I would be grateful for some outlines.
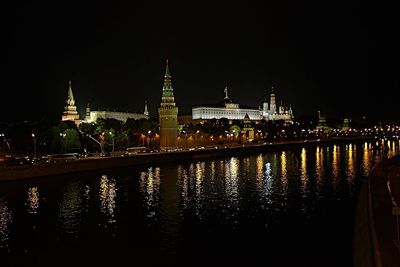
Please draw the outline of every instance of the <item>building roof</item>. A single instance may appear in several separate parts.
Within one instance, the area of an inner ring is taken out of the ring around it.
[[[220,103],[212,104],[202,104],[192,107],[195,108],[203,107],[216,108],[225,108],[225,103],[227,102],[221,101]],[[240,109],[250,109],[259,110],[258,107],[253,107],[245,105],[238,104]],[[231,103],[233,102],[229,102],[227,103]]]

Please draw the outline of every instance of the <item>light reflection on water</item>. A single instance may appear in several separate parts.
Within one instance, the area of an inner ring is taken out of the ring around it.
[[[39,194],[38,187],[30,187],[28,190],[28,200],[27,198],[28,213],[32,214],[36,214],[39,208]]]
[[[144,171],[140,172],[139,176],[140,192],[142,194],[144,201],[144,206],[147,211],[147,218],[155,218],[156,211],[159,205],[160,183],[161,183],[160,178],[160,168],[156,167],[156,168],[151,167]]]
[[[352,185],[357,174],[357,169],[355,165],[355,160],[356,146],[352,144],[349,144],[347,150],[347,161],[346,175],[348,178],[348,183]]]
[[[100,189],[99,193],[100,203],[101,212],[105,215],[107,219],[107,224],[106,222],[105,227],[110,226],[116,222],[115,214],[114,213],[116,206],[116,202],[117,190],[116,183],[115,179],[111,178],[110,178],[106,175],[102,175],[101,179],[100,180]]]
[[[8,246],[9,234],[10,234],[9,227],[12,222],[12,216],[11,212],[8,207],[6,200],[0,197],[0,249]]]
[[[306,196],[307,190],[308,177],[307,170],[307,152],[305,148],[302,148],[300,159],[301,164],[300,171],[301,190],[301,192],[303,197]]]
[[[287,194],[288,186],[288,182],[287,171],[288,173],[287,167],[287,163],[286,152],[284,151],[282,151],[280,156],[281,170],[281,182],[282,194],[285,195]]]
[[[14,238],[14,243],[22,242],[17,234],[18,229],[13,230],[14,222],[18,221],[20,225],[34,223],[26,219],[29,214],[56,218],[56,231],[72,236],[78,241],[82,233],[82,226],[92,230],[92,235],[100,238],[106,235],[104,228],[116,238],[115,233],[129,228],[132,223],[140,230],[151,226],[151,235],[145,235],[144,240],[151,243],[150,247],[171,252],[175,251],[181,239],[190,239],[190,236],[182,236],[182,228],[197,231],[203,227],[212,233],[213,229],[231,229],[238,232],[243,223],[273,232],[280,223],[293,212],[298,216],[311,217],[321,198],[337,202],[341,197],[357,193],[357,187],[368,175],[383,153],[373,150],[372,144],[367,142],[363,144],[320,146],[273,152],[244,157],[233,157],[215,160],[206,160],[175,164],[137,168],[122,175],[106,174],[94,176],[85,180],[76,179],[61,181],[54,186],[59,190],[50,189],[45,186],[48,181],[34,186],[25,186],[23,190],[12,192],[0,189],[0,248],[7,246],[8,242]],[[399,154],[399,144],[397,140],[387,142],[387,156]],[[44,220],[36,220],[38,235],[44,227],[40,227]],[[22,213],[18,202],[26,203]],[[12,198],[11,194],[20,195],[21,200]],[[49,203],[42,203],[45,197]],[[122,183],[122,178],[126,179],[127,183]],[[44,231],[44,235],[52,234]]]

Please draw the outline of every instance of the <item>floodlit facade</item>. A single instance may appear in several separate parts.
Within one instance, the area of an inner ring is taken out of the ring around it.
[[[79,115],[77,111],[77,107],[76,107],[72,89],[71,81],[69,81],[69,85],[67,98],[65,108],[64,106],[64,111],[62,115],[62,121],[73,121],[77,124],[78,124],[82,121],[79,120]]]
[[[277,108],[276,104],[275,95],[273,88],[270,95],[270,99],[269,103],[265,101],[262,109],[258,108],[244,106],[233,102],[228,95],[228,90],[226,87],[224,91],[225,95],[224,100],[218,104],[214,105],[208,105],[208,104],[195,107],[192,108],[192,120],[198,120],[217,119],[226,118],[232,120],[242,120],[247,115],[251,121],[255,121],[264,119],[268,121],[271,120],[276,120],[293,121],[293,112],[291,107],[287,108],[282,105]]]

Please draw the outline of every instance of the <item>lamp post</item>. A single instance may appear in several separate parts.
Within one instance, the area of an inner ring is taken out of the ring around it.
[[[197,150],[197,137],[200,131],[198,130],[197,129],[195,136],[195,147]]]
[[[5,140],[5,135],[4,133],[0,133],[0,137],[4,138],[3,139],[3,168],[7,167],[6,166],[6,158],[5,145],[6,141]]]
[[[111,135],[112,141],[112,153],[114,153],[114,135],[110,130],[109,134]]]
[[[148,132],[147,139],[147,143],[148,149],[149,151],[150,138],[151,130],[149,130]]]
[[[64,138],[66,135],[66,133],[60,133],[61,141],[61,152],[63,155],[64,151]]]
[[[37,156],[36,141],[36,137],[34,133],[32,133],[33,140],[34,150],[34,158],[35,160]]]
[[[102,143],[98,141],[90,135],[86,135],[98,144],[100,145],[101,152],[101,156],[105,155],[104,154],[104,149]]]

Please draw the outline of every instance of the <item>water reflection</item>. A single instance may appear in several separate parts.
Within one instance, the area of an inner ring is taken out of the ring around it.
[[[285,195],[287,194],[288,185],[287,170],[287,161],[286,152],[284,151],[282,151],[280,156],[281,170],[281,182],[282,194]]]
[[[363,173],[365,177],[368,177],[370,173],[371,168],[372,168],[371,164],[372,156],[372,146],[370,143],[366,142],[363,145],[363,150],[362,167]]]
[[[180,189],[182,200],[183,198],[183,209],[185,209],[189,207],[189,179],[187,171],[182,166],[178,166],[178,184],[181,190]]]
[[[202,182],[204,178],[205,168],[205,162],[200,162],[196,164],[195,173],[196,173],[195,178],[196,176],[196,183],[195,185],[197,199],[201,197],[202,189]]]
[[[264,183],[264,158],[262,154],[261,154],[257,156],[256,161],[256,185],[258,193],[263,191]]]
[[[32,187],[28,189],[28,200],[27,198],[28,213],[32,214],[36,214],[39,208],[39,192],[37,187]]]
[[[111,178],[110,178],[106,175],[102,175],[100,182],[100,192],[99,190],[100,206],[101,212],[106,215],[107,219],[107,224],[111,225],[112,224],[116,222],[115,217],[114,211],[116,207],[116,203],[117,189],[115,179]]]
[[[80,196],[80,193],[82,189],[81,185],[77,181],[67,185],[65,189],[63,194],[62,199],[59,205],[58,218],[58,223],[65,231],[68,234],[77,236],[79,231],[79,227],[81,220],[81,214],[83,211],[82,204],[82,200]]]
[[[301,159],[300,166],[301,164],[300,172],[301,190],[303,197],[307,192],[307,184],[309,177],[308,179],[307,170],[307,153],[305,148],[303,148],[301,154],[300,161]]]
[[[9,239],[10,232],[9,229],[10,224],[11,226],[12,220],[12,214],[8,207],[6,200],[2,198],[0,198],[0,248],[6,247],[8,246],[7,242]]]
[[[154,217],[157,208],[159,204],[160,184],[160,168],[158,167],[154,168],[150,167],[146,172],[140,172],[140,191],[144,198],[145,208],[148,210],[147,217]]]
[[[271,167],[271,163],[269,162],[268,161],[265,165],[265,174],[264,191],[264,197],[267,199],[269,199],[270,194],[271,195],[273,179]]]
[[[232,204],[236,205],[238,201],[238,176],[239,160],[236,158],[232,157],[229,162],[228,161],[225,165],[225,191],[227,198]]]
[[[302,240],[305,235],[296,236],[297,232],[302,232],[305,225],[313,226],[321,222],[329,224],[322,226],[333,230],[332,224],[328,217],[317,217],[334,211],[335,201],[345,201],[343,207],[354,203],[352,199],[359,188],[347,184],[359,185],[382,155],[382,150],[374,150],[369,142],[363,145],[306,146],[300,150],[268,152],[255,155],[208,160],[177,164],[173,163],[163,164],[159,167],[137,167],[136,171],[127,171],[125,183],[106,175],[101,176],[90,173],[88,179],[77,181],[73,179],[57,180],[51,187],[46,184],[42,187],[38,181],[37,187],[29,187],[25,184],[18,190],[9,192],[0,186],[0,246],[4,246],[11,238],[13,244],[23,244],[32,252],[31,245],[24,243],[27,237],[24,230],[35,224],[37,234],[48,240],[58,239],[64,245],[64,238],[71,238],[63,235],[54,237],[53,229],[46,228],[48,221],[45,217],[32,220],[28,213],[37,213],[57,219],[63,233],[75,233],[76,239],[67,245],[89,240],[104,240],[105,227],[110,227],[112,233],[118,224],[118,235],[114,236],[116,242],[105,242],[101,244],[105,251],[120,251],[123,256],[129,248],[123,247],[127,238],[144,244],[144,248],[141,252],[149,249],[150,257],[161,251],[163,255],[172,255],[177,258],[188,251],[204,251],[199,249],[204,240],[217,246],[229,247],[225,237],[238,238],[238,242],[247,243],[238,237],[257,235],[271,243],[271,247],[281,245],[273,240],[274,236],[280,239],[280,234],[288,229],[287,226],[295,222],[301,231],[294,229],[289,233],[294,235],[293,239]],[[399,142],[395,140],[387,143],[389,153],[398,153]],[[340,209],[339,216],[343,216],[343,221],[352,221],[348,215]],[[80,228],[87,230],[84,235],[78,235]],[[46,195],[46,206],[42,203]],[[125,236],[125,240],[120,240],[121,236]],[[15,225],[13,221],[22,222]],[[9,199],[16,200],[13,204]],[[312,235],[313,240],[319,239]],[[230,232],[233,228],[235,233]]]
[[[349,184],[353,184],[357,173],[356,173],[357,171],[355,165],[354,159],[356,151],[356,146],[352,144],[349,144],[347,150],[347,163],[346,176],[348,177],[347,182],[348,180]]]
[[[315,154],[316,159],[315,168],[315,172],[318,190],[320,191],[322,189],[322,185],[324,177],[324,151],[322,147],[318,146],[317,145],[316,152],[316,156]]]

